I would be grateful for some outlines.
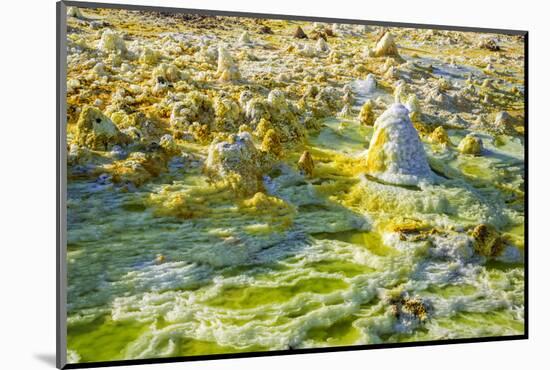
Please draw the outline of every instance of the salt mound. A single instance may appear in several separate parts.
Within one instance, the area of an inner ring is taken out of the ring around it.
[[[442,126],[438,126],[430,135],[430,138],[433,143],[436,143],[446,145],[450,144],[451,142],[446,131]]]
[[[299,168],[301,172],[310,177],[313,175],[314,165],[313,159],[308,150],[304,151],[299,159],[298,164],[298,168]]]
[[[513,134],[515,132],[514,127],[514,118],[509,114],[505,111],[501,111],[496,114],[494,124],[494,128],[500,133],[509,133]]]
[[[316,49],[320,52],[325,52],[330,50],[329,46],[328,45],[325,40],[321,37],[317,40],[316,47]]]
[[[240,36],[238,41],[242,44],[247,44],[251,43],[251,40],[249,35],[247,31],[244,31]]]
[[[79,8],[75,7],[68,7],[67,10],[67,14],[68,16],[77,18],[82,19],[83,17],[83,16]]]
[[[205,165],[206,173],[215,178],[221,179],[229,182],[235,190],[244,193],[254,193],[261,188],[261,161],[260,154],[255,146],[249,133],[245,132],[230,136],[228,141],[215,141],[211,143]]]
[[[116,125],[98,109],[90,106],[85,106],[80,114],[77,124],[76,140],[79,145],[98,150],[106,150],[109,146],[117,144],[125,144],[127,140],[126,136],[120,132]]]
[[[147,47],[142,50],[142,51],[139,58],[139,61],[144,64],[154,65],[157,64],[157,63],[160,58],[160,53],[157,51],[151,49]]]
[[[383,37],[378,41],[375,47],[372,51],[372,56],[378,57],[385,56],[394,56],[399,57],[397,46],[395,43],[394,38],[390,33],[385,33]]]
[[[346,103],[342,109],[337,115],[339,117],[343,118],[347,117],[351,117],[353,116],[353,112],[350,104],[348,103]]]
[[[107,52],[111,52],[124,53],[127,51],[125,43],[121,36],[117,33],[109,29],[108,29],[103,32],[100,40],[98,46],[100,50]]]
[[[421,182],[433,180],[433,175],[427,161],[423,146],[417,132],[413,126],[409,117],[409,112],[403,105],[396,103],[384,112],[375,122],[374,126],[375,130],[367,154],[367,170],[369,174],[386,182],[402,185],[417,185]]]
[[[481,139],[474,134],[470,133],[462,139],[459,144],[458,149],[461,153],[466,154],[476,155],[480,155],[483,150],[483,144]]]
[[[361,108],[358,119],[361,124],[370,126],[373,125],[374,121],[373,102],[369,99],[367,99]]]
[[[295,30],[293,36],[295,38],[303,39],[307,39],[308,38],[304,31],[303,30],[299,25]]]
[[[240,73],[237,65],[235,61],[229,52],[225,48],[221,47],[218,50],[218,67],[217,72],[220,80],[225,82],[240,79]]]

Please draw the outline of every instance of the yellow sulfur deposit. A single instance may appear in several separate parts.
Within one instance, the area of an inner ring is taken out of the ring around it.
[[[118,144],[122,144],[126,142],[126,137],[122,134],[114,123],[98,109],[94,107],[86,106],[83,109],[76,124],[76,142],[80,145],[88,147],[92,149],[105,149],[111,145]]]
[[[373,104],[371,100],[367,98],[367,100],[362,106],[359,115],[359,120],[361,124],[368,125],[370,126],[374,124],[374,119]]]
[[[446,131],[442,126],[438,126],[430,135],[431,140],[435,143],[447,145],[450,144],[450,140]]]
[[[469,134],[463,138],[460,142],[458,148],[459,151],[464,154],[481,155],[483,148],[483,143],[480,138],[473,134]]]
[[[313,175],[314,166],[314,162],[311,155],[308,151],[304,151],[300,157],[299,161],[298,162],[298,168],[306,174],[306,175],[311,176]]]

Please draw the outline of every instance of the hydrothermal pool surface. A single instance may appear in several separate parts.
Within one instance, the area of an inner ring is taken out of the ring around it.
[[[463,32],[118,10],[69,8],[67,33],[68,269],[68,359],[70,363],[481,337],[524,334],[524,39],[519,36]]]

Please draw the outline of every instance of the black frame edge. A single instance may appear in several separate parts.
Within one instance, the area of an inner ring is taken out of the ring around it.
[[[525,92],[523,95],[524,103],[523,108],[525,112],[524,114],[525,118],[523,123],[524,131],[524,163],[525,169],[524,174],[525,188],[524,203],[525,203],[523,231],[524,256],[523,296],[525,301],[523,314],[525,339],[529,339],[529,56],[529,32],[525,31],[523,35],[523,52],[525,57],[523,65],[524,69],[523,74],[523,83],[525,87]]]
[[[400,343],[389,343],[362,345],[358,345],[335,347],[298,349],[288,350],[281,350],[257,352],[250,352],[188,356],[160,358],[122,360],[97,362],[68,364],[63,367],[63,369],[73,369],[136,365],[168,363],[182,363],[194,361],[214,360],[247,358],[264,357],[322,353],[345,352],[364,350],[369,350],[399,348],[418,347],[442,345],[455,344],[467,344],[519,340],[524,340],[528,337],[525,335],[517,335],[494,337],[470,338],[427,341]]]

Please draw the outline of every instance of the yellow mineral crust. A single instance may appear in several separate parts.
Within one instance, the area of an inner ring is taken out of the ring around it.
[[[76,142],[80,145],[94,149],[106,150],[110,146],[117,144],[125,144],[128,142],[128,138],[123,134],[120,131],[114,123],[98,109],[90,106],[86,106],[82,110],[76,125]]]
[[[430,134],[430,138],[434,143],[448,145],[451,143],[447,133],[445,129],[441,126],[439,126]]]
[[[162,172],[166,171],[166,161],[167,157],[162,153],[153,153],[133,152],[127,159],[118,161],[104,167],[105,171],[111,174],[113,182],[124,184],[130,183],[137,186],[140,186],[150,180],[151,178],[159,176]]]
[[[369,99],[368,98],[362,106],[359,115],[359,119],[360,123],[365,125],[372,126],[374,123],[375,118],[374,115],[373,108],[373,104],[371,100]]]
[[[278,157],[282,155],[283,149],[280,140],[279,135],[273,129],[269,129],[264,136],[262,142],[261,149],[266,152],[270,153]]]
[[[479,155],[483,152],[483,144],[480,138],[474,134],[469,134],[464,137],[461,141],[458,146],[458,150],[464,154]]]
[[[488,257],[495,257],[501,254],[503,250],[505,245],[503,240],[499,233],[494,226],[487,224],[480,224],[475,227],[471,232],[471,234],[474,239],[474,250],[479,254]]]
[[[298,163],[298,168],[305,174],[310,177],[313,176],[314,166],[313,158],[312,157],[309,151],[304,151],[300,157]]]
[[[241,209],[247,212],[258,214],[278,215],[282,215],[294,212],[294,207],[289,204],[283,200],[279,198],[272,196],[267,195],[262,192],[258,192],[250,198],[243,200],[240,205]]]
[[[184,192],[170,192],[166,189],[158,194],[151,194],[150,198],[146,203],[152,206],[156,215],[160,217],[167,216],[188,219],[203,217],[207,216],[209,211],[204,197],[198,196],[193,196]]]

